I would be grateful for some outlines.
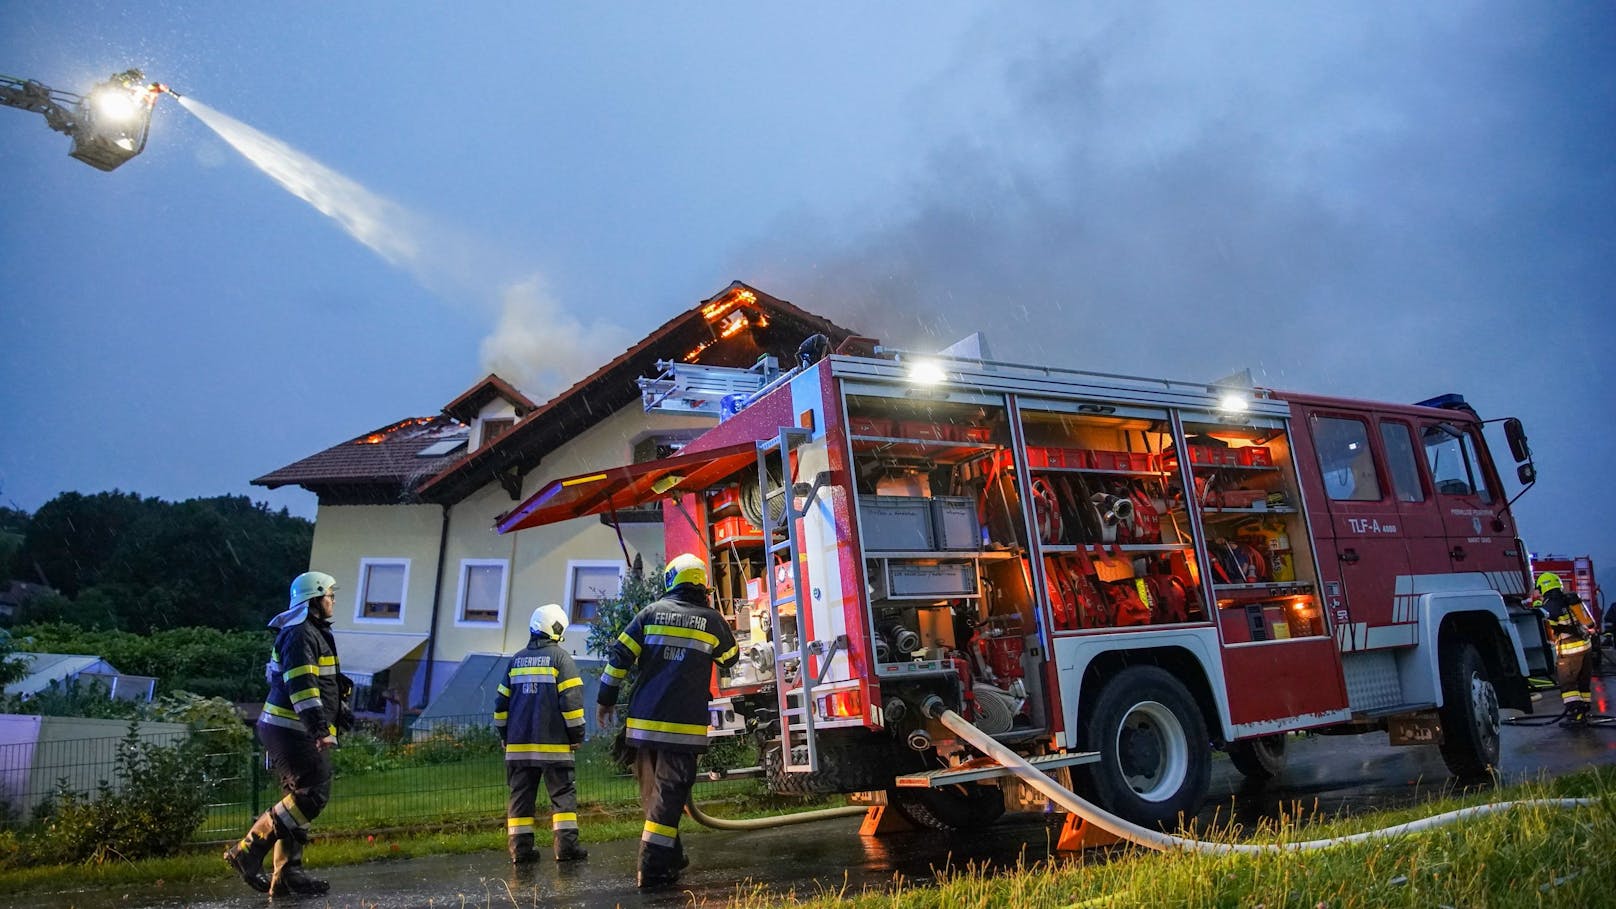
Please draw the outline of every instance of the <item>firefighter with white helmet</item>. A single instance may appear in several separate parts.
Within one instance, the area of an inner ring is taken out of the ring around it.
[[[625,741],[636,750],[634,765],[646,818],[640,842],[637,884],[643,888],[673,883],[687,864],[677,826],[695,780],[698,756],[707,750],[709,688],[713,665],[728,667],[740,656],[733,633],[724,618],[709,604],[706,563],[692,554],[681,554],[667,564],[664,577],[665,595],[636,614],[611,650],[599,691],[597,717],[601,730],[611,729],[620,688],[630,668],[638,665],[638,675],[625,720]]]
[[[1575,593],[1566,591],[1562,580],[1556,573],[1544,571],[1536,578],[1536,588],[1540,598],[1539,605],[1547,616],[1557,655],[1557,676],[1565,712],[1564,724],[1571,725],[1587,725],[1591,699],[1591,664],[1589,657],[1592,646],[1592,636],[1585,624],[1586,607]]]
[[[337,745],[337,732],[351,725],[352,715],[348,700],[353,686],[340,671],[331,623],[337,579],[323,572],[311,571],[297,576],[291,584],[289,606],[268,623],[277,635],[266,672],[270,688],[257,724],[257,735],[264,745],[284,797],[255,821],[245,837],[225,851],[224,859],[253,889],[274,895],[326,893],[330,885],[303,870],[302,858],[310,824],[329,801],[332,776],[330,750]],[[263,862],[273,848],[273,875],[264,874]]]
[[[559,863],[587,858],[588,852],[579,843],[574,752],[584,739],[585,726],[582,682],[572,657],[560,644],[569,621],[565,609],[554,603],[535,608],[529,623],[530,638],[527,647],[512,657],[496,695],[493,722],[505,745],[505,763],[509,794],[507,830],[511,861],[515,864],[531,863],[539,857],[534,845],[535,803],[541,779],[550,795],[554,858]]]

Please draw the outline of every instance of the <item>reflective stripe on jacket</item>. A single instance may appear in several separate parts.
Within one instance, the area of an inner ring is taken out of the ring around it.
[[[585,725],[581,679],[571,656],[555,641],[534,634],[526,648],[513,656],[497,692],[493,717],[494,725],[504,730],[506,761],[520,763],[573,763],[572,746],[583,742]]]
[[[271,656],[269,676],[270,688],[258,722],[305,732],[313,738],[336,734],[335,724],[341,702],[338,658],[330,626],[311,617],[280,629]]]
[[[612,648],[602,679],[597,703],[607,706],[616,705],[619,688],[630,667],[638,663],[639,673],[625,721],[627,743],[674,751],[704,752],[707,748],[708,710],[712,666],[729,667],[740,655],[731,628],[718,612],[707,605],[705,593],[691,585],[683,585],[638,612]]]

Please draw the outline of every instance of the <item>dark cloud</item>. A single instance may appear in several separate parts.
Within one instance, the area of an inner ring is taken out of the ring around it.
[[[984,330],[997,356],[1115,372],[1207,379],[1252,366],[1264,384],[1358,397],[1412,400],[1451,390],[1463,392],[1487,415],[1519,414],[1532,430],[1545,480],[1522,501],[1522,526],[1534,550],[1592,552],[1609,574],[1616,566],[1616,494],[1608,472],[1616,329],[1611,296],[1616,284],[1616,8],[1606,4],[1531,6],[1487,3],[1436,7],[1377,5],[1062,6],[1037,23],[985,24],[961,55],[960,84],[940,79],[932,95],[1009,99],[918,155],[908,185],[854,209],[780,224],[739,270],[768,275],[780,293],[901,346],[936,349],[973,330]],[[944,109],[946,102],[927,96],[916,110]]]

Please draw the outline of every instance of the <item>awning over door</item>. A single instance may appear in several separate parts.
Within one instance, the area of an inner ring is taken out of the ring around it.
[[[755,442],[745,442],[694,453],[683,453],[659,460],[613,468],[552,481],[515,509],[496,521],[496,530],[502,534],[518,530],[640,505],[677,492],[705,489],[757,459]]]
[[[422,633],[375,632],[333,629],[341,672],[354,680],[356,685],[370,685],[375,674],[387,670],[419,649],[428,636]]]

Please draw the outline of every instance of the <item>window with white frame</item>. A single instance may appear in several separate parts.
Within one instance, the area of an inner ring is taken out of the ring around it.
[[[498,625],[503,622],[508,589],[508,561],[499,559],[466,559],[461,562],[458,588],[457,625]]]
[[[566,590],[567,606],[571,625],[593,623],[598,616],[600,601],[607,597],[615,596],[620,592],[623,572],[623,563],[619,561],[603,560],[569,560]]]
[[[405,559],[366,559],[361,559],[356,597],[355,621],[403,622],[408,577],[409,561]]]

